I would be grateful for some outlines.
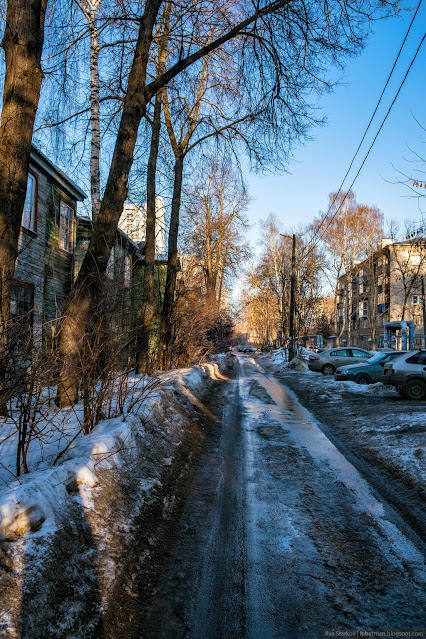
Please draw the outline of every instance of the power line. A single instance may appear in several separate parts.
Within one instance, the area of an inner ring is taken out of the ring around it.
[[[330,224],[337,215],[346,199],[348,194],[352,188],[362,169],[379,135],[390,113],[395,102],[415,61],[423,43],[426,38],[426,32],[422,38],[408,68],[406,73],[390,106],[362,162],[345,196],[338,208],[331,218],[328,218],[328,212],[322,221],[320,227],[327,218],[329,222],[325,229],[325,231],[329,228]],[[304,257],[307,257],[315,247],[323,236],[323,234],[313,243],[309,251]],[[318,235],[318,231],[316,231],[314,235]],[[329,210],[330,210],[332,205],[330,205]]]
[[[412,26],[422,3],[422,0],[419,0],[418,4],[405,36],[394,62],[378,101],[360,142],[352,158],[349,166],[336,194],[325,215],[321,221],[313,236],[318,235],[322,226],[327,218],[329,213],[336,201],[343,187],[345,181],[349,173],[358,154],[380,105],[384,94],[387,88],[396,66],[406,42]],[[347,194],[334,215],[335,217],[346,199]],[[413,60],[414,60],[417,55],[418,51],[417,51]],[[370,152],[371,146],[368,152]],[[354,184],[354,180],[351,186]],[[383,120],[382,127],[384,122]],[[363,164],[361,166],[362,169]]]

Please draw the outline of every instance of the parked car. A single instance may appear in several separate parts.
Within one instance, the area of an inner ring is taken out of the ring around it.
[[[338,367],[348,364],[363,362],[369,359],[371,355],[368,351],[359,348],[345,347],[339,348],[328,349],[319,354],[310,356],[308,362],[308,366],[310,370],[320,372],[324,375],[333,375]]]
[[[426,398],[426,350],[411,351],[384,366],[384,383],[397,387],[400,395],[415,400],[420,400]]]
[[[337,369],[334,375],[336,381],[353,381],[359,384],[372,384],[378,382],[382,382],[384,377],[384,367],[385,363],[392,361],[397,358],[406,353],[406,351],[392,351],[388,352],[377,353],[366,362],[344,366]]]
[[[238,351],[241,352],[256,352],[257,350],[256,348],[248,345],[241,345],[238,347]]]

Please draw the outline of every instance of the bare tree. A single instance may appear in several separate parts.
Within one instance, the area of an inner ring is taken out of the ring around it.
[[[348,344],[350,340],[350,320],[352,300],[351,272],[355,262],[365,260],[379,243],[382,237],[383,215],[377,208],[357,204],[355,194],[351,192],[330,193],[329,198],[330,204],[328,212],[321,214],[319,218],[315,219],[312,225],[315,237],[320,237],[327,252],[328,260],[328,270],[334,282],[335,311],[336,323],[338,317],[339,303],[345,308],[345,321],[341,324],[340,332],[336,333],[337,344],[346,326],[348,337]],[[344,294],[340,289],[340,277],[346,275]]]
[[[151,364],[150,347],[151,326],[155,310],[155,287],[154,283],[155,267],[156,223],[156,177],[158,153],[160,144],[161,118],[164,90],[162,89],[156,94],[153,115],[151,125],[152,129],[150,151],[147,170],[147,189],[146,222],[144,261],[143,299],[143,310],[140,321],[137,359],[138,357],[138,372],[146,372]],[[169,1],[165,6],[165,10],[161,21],[158,27],[158,54],[156,64],[157,76],[163,73],[167,57],[167,49],[169,36],[171,5]]]
[[[180,73],[216,49],[230,43],[240,43],[240,54],[242,61],[242,71],[247,74],[247,67],[260,66],[262,93],[280,102],[284,113],[302,114],[297,120],[300,126],[292,134],[302,134],[307,109],[306,92],[317,85],[325,58],[356,51],[361,44],[368,21],[376,12],[388,11],[388,6],[367,6],[359,0],[359,6],[334,3],[323,8],[313,5],[309,8],[287,0],[277,0],[252,11],[251,4],[237,6],[246,11],[238,22],[234,22],[235,12],[226,13],[226,6],[221,7],[223,30],[222,35],[182,57],[178,55],[175,62],[164,73],[147,83],[147,73],[154,26],[162,4],[161,0],[146,0],[142,14],[119,127],[108,179],[88,251],[67,305],[60,336],[60,348],[69,363],[62,368],[58,397],[65,402],[77,397],[77,379],[72,362],[78,360],[78,352],[83,332],[90,321],[90,311],[98,294],[100,274],[105,273],[110,251],[127,192],[127,186],[140,122],[152,97]],[[290,77],[294,82],[293,91],[282,94],[281,80],[290,68],[290,58],[293,65],[295,59],[301,61]],[[209,21],[204,8],[203,13],[193,13],[196,19]],[[252,53],[250,63],[247,46],[252,43]]]
[[[193,177],[188,188],[185,216],[189,226],[186,235],[186,250],[195,257],[203,272],[206,297],[210,305],[219,309],[221,304],[224,281],[228,274],[236,275],[236,270],[242,259],[248,255],[248,248],[245,235],[248,225],[244,213],[248,204],[248,195],[229,162],[211,157],[205,160]]]
[[[277,220],[271,215],[267,221],[262,223],[263,235],[262,245],[263,251],[256,264],[252,265],[247,274],[247,278],[252,294],[248,296],[249,303],[254,307],[258,306],[258,301],[268,299],[268,315],[273,320],[272,327],[285,338],[289,331],[289,319],[292,249],[291,237],[287,234],[281,234]],[[308,329],[312,330],[318,317],[322,300],[321,293],[321,275],[324,264],[324,259],[320,250],[309,245],[304,236],[307,234],[300,231],[296,236],[296,243],[295,312],[295,326],[296,334],[304,333]]]
[[[41,59],[44,37],[44,26],[47,0],[9,0],[7,4],[6,21],[2,44],[5,55],[5,72],[0,130],[0,288],[1,294],[0,317],[0,331],[1,339],[6,339],[6,329],[10,315],[10,297],[12,282],[18,250],[18,241],[27,189],[28,173],[33,130],[43,77]]]

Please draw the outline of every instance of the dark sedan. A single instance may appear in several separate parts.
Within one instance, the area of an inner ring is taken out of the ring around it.
[[[384,364],[391,361],[405,353],[405,351],[393,351],[391,352],[378,353],[366,362],[357,364],[343,366],[337,369],[334,375],[335,381],[353,381],[359,384],[371,384],[383,381],[384,373]]]

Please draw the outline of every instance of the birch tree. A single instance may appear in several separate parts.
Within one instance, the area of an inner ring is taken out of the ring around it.
[[[90,167],[92,218],[94,221],[98,215],[100,204],[100,158],[101,144],[100,121],[100,97],[99,74],[99,53],[98,30],[98,10],[102,0],[74,0],[88,22],[90,35],[90,117],[91,139]]]

